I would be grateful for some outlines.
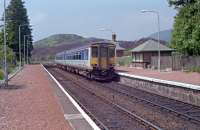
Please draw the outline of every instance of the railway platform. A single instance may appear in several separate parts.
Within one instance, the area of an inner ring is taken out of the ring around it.
[[[200,86],[200,74],[198,73],[189,73],[178,71],[160,72],[159,72],[155,70],[147,70],[138,68],[122,67],[117,67],[117,70],[120,72],[129,74],[134,75],[147,77],[154,78],[158,79],[171,81],[183,83],[189,84],[196,85]]]
[[[16,75],[9,81],[9,87],[0,89],[0,130],[6,130],[10,129],[15,130],[38,130],[42,129],[57,130],[66,130],[77,129],[75,130],[83,129],[88,130],[92,129],[89,124],[85,121],[80,113],[64,94],[58,89],[56,85],[41,65],[27,65]]]

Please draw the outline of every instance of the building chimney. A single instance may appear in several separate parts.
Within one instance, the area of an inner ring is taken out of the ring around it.
[[[117,37],[115,33],[113,33],[112,35],[112,39],[115,43],[116,41],[116,37]]]

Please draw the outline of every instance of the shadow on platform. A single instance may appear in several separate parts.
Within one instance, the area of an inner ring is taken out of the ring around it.
[[[0,85],[0,90],[13,90],[22,89],[26,87],[24,86],[12,85],[8,85],[8,87],[3,86],[5,85]]]

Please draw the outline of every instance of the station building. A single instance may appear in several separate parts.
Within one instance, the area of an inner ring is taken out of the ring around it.
[[[154,65],[153,65],[155,61],[158,61],[156,60],[153,61],[153,59],[158,58],[158,50],[160,50],[160,55],[162,60],[164,57],[168,57],[171,56],[173,49],[170,48],[163,44],[157,42],[159,41],[152,39],[148,39],[133,49],[131,50],[132,56],[132,67],[138,67],[147,68],[151,68],[156,65]],[[156,64],[157,62],[155,63]]]

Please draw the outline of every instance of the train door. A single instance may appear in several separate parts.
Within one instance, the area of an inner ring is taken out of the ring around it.
[[[108,47],[104,46],[106,47],[103,46],[100,46],[99,49],[99,54],[100,52],[99,57],[99,65],[101,69],[107,69],[108,67],[109,58],[108,51]]]
[[[91,49],[91,63],[92,67],[98,67],[99,65],[98,61],[99,62],[98,58],[99,56],[98,57],[99,51],[98,50],[98,46],[92,46]]]
[[[107,61],[109,61],[108,65],[115,66],[115,52],[116,54],[115,50],[116,52],[115,48],[117,47],[113,46],[110,46],[109,49],[109,53],[108,51],[109,55],[109,60]]]

